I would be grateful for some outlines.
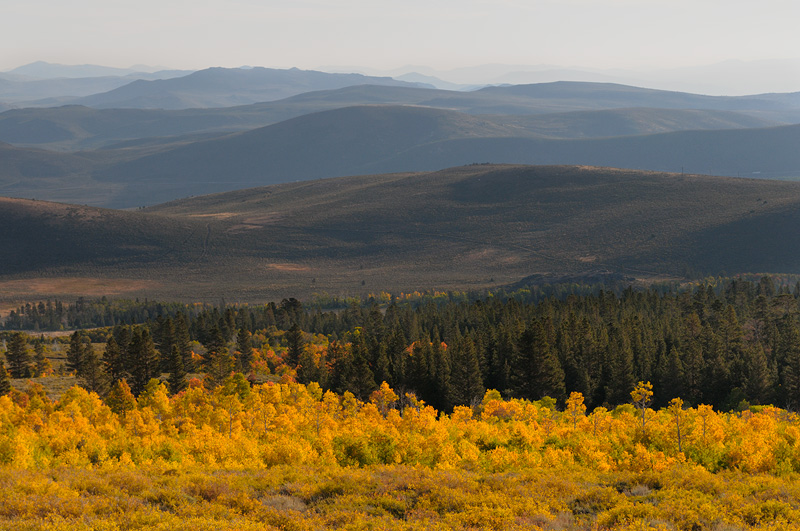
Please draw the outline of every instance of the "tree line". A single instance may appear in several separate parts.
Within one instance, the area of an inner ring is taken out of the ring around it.
[[[757,282],[735,279],[680,291],[626,290],[618,294],[609,290],[530,302],[514,299],[446,300],[415,305],[357,305],[339,311],[308,310],[297,300],[287,299],[276,305],[201,308],[193,314],[162,315],[138,325],[119,325],[110,329],[102,355],[94,352],[81,332],[74,333],[67,353],[68,364],[93,390],[96,372],[101,388],[125,378],[135,395],[143,390],[150,378],[169,373],[172,393],[185,387],[187,373],[202,372],[207,386],[214,387],[236,372],[253,376],[257,371],[289,375],[301,383],[318,382],[322,388],[366,398],[384,381],[404,395],[409,391],[442,412],[479,400],[486,389],[496,389],[507,397],[537,400],[547,397],[563,403],[572,391],[582,393],[589,407],[626,403],[637,381],[653,382],[653,405],[663,407],[679,396],[689,405],[708,404],[725,411],[753,404],[773,404],[790,409],[800,408],[800,286],[778,286],[767,276]],[[203,347],[192,353],[193,340]]]

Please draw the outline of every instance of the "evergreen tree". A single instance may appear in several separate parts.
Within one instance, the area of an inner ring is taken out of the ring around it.
[[[252,334],[244,328],[240,328],[237,334],[236,345],[236,349],[239,354],[238,355],[236,362],[238,372],[241,372],[246,374],[250,372],[251,367],[250,367],[253,356]]]
[[[193,372],[195,369],[195,363],[192,357],[191,337],[187,323],[183,314],[179,313],[174,320],[175,333],[174,338],[174,343],[178,348],[181,354],[184,368],[187,372]]]
[[[10,339],[7,343],[7,347],[6,358],[8,362],[10,374],[12,378],[26,378],[31,376],[31,358],[27,348],[27,340],[26,336],[19,332],[11,335]]]
[[[75,331],[70,337],[70,343],[66,355],[66,365],[68,370],[73,371],[79,378],[82,374],[84,361],[88,352],[91,347],[89,340],[81,331]]]
[[[175,328],[173,319],[171,317],[165,318],[159,316],[155,328],[154,341],[156,345],[162,365],[161,372],[169,372],[167,365],[172,351],[172,347],[175,343]]]
[[[541,322],[537,319],[523,332],[518,343],[515,355],[514,371],[511,376],[512,380],[512,389],[517,396],[533,400],[537,400],[547,396],[557,399],[563,398],[566,392],[564,381],[564,372],[557,357],[547,340],[546,331]]]
[[[326,388],[327,384],[327,372],[325,369],[325,359],[321,359],[319,364],[316,363],[313,353],[308,349],[303,349],[297,369],[297,382],[307,384],[313,382],[317,382],[321,387]]]
[[[109,379],[112,383],[124,378],[128,376],[125,365],[125,360],[122,355],[122,351],[116,341],[113,334],[108,337],[104,351],[103,358],[106,373]]]
[[[33,377],[42,377],[49,373],[53,369],[50,362],[45,355],[45,348],[41,339],[34,342],[34,360]]]
[[[782,398],[786,405],[787,409],[791,409],[796,410],[800,409],[800,330],[792,324],[785,327],[781,348],[781,355],[784,364],[783,379],[783,394]]]
[[[82,387],[103,397],[108,392],[108,376],[104,369],[102,361],[92,347],[85,352],[82,367],[79,383]]]
[[[177,344],[173,344],[167,364],[167,370],[169,374],[167,382],[170,393],[177,394],[184,390],[187,386],[186,378],[187,374],[183,364],[183,358]]]
[[[128,352],[131,367],[130,372],[131,391],[137,396],[143,391],[149,380],[158,376],[160,372],[160,362],[155,345],[147,329],[143,327],[136,327],[133,331],[132,337]]]
[[[670,398],[678,398],[684,395],[684,390],[683,386],[685,378],[684,368],[679,351],[672,345],[666,358],[666,363],[661,372],[661,380],[660,384],[661,400],[665,405]]]
[[[339,394],[354,388],[355,370],[350,349],[345,348],[337,341],[332,341],[329,345],[327,351],[327,359],[331,366],[331,373],[329,379],[329,388]]]
[[[432,371],[430,379],[433,383],[433,391],[431,396],[429,402],[435,409],[448,413],[452,411],[452,402],[451,369],[448,352],[446,351],[438,337],[438,332],[432,345]]]
[[[633,354],[627,337],[619,328],[613,327],[609,339],[609,351],[607,361],[609,378],[606,393],[606,399],[611,403],[624,403],[636,383],[634,372]]]
[[[771,402],[772,392],[774,385],[771,376],[768,361],[762,346],[759,344],[749,346],[745,351],[745,364],[747,372],[747,377],[746,392],[749,400],[755,404],[767,404]]]
[[[472,401],[483,396],[484,391],[476,349],[471,337],[460,337],[452,347],[452,368],[451,372],[452,400],[452,405],[470,405]]]
[[[286,362],[290,367],[294,367],[298,365],[304,346],[303,332],[297,324],[293,323],[290,329],[286,333],[287,347]]]
[[[206,353],[204,357],[205,383],[206,387],[210,389],[214,389],[223,383],[226,378],[228,378],[234,369],[234,360],[231,356],[226,342],[219,327],[215,326],[210,330],[208,339],[205,345],[206,349]]]
[[[377,387],[374,376],[369,364],[365,350],[362,348],[355,348],[352,354],[353,364],[353,378],[351,392],[356,396],[362,400],[367,400],[369,396]]]

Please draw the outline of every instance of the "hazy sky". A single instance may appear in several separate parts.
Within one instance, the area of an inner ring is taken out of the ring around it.
[[[90,63],[124,67],[139,63],[189,69],[246,65],[311,68],[327,65],[354,65],[390,69],[409,64],[426,65],[441,69],[488,63],[577,66],[601,68],[651,68],[706,64],[729,59],[800,58],[800,3],[796,0],[392,0],[281,1],[227,0],[4,0],[0,20],[0,71],[38,60],[68,64]]]

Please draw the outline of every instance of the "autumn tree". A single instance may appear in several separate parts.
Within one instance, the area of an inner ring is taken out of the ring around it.
[[[682,452],[682,442],[681,423],[683,412],[683,400],[679,398],[673,398],[670,402],[668,409],[673,416],[675,421],[676,427],[678,450],[680,452]]]
[[[574,430],[577,426],[578,419],[583,416],[586,409],[584,402],[584,398],[582,394],[578,392],[572,392],[566,401],[566,409],[572,420]]]
[[[11,384],[10,380],[9,375],[2,360],[0,360],[0,396],[8,394],[11,390]]]
[[[111,410],[118,415],[122,415],[136,408],[136,401],[126,381],[124,379],[115,381],[104,400]]]
[[[652,401],[653,392],[652,389],[652,384],[649,382],[643,382],[639,381],[636,385],[634,389],[630,394],[634,406],[640,411],[642,436],[645,437],[646,411]]]

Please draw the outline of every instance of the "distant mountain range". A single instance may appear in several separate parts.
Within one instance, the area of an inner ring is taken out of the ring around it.
[[[138,81],[94,98],[96,104],[125,100],[209,103],[218,99],[263,98],[325,85],[339,88],[306,92],[283,99],[241,106],[174,110],[152,109],[96,109],[83,106],[10,110],[0,114],[0,151],[0,194],[114,207],[136,207],[188,196],[278,183],[359,174],[435,170],[477,162],[528,164],[578,164],[648,170],[790,179],[800,179],[799,125],[800,119],[800,93],[732,97],[715,97],[610,84],[564,82],[487,88],[466,92],[420,88],[386,78],[383,85],[362,84],[375,80],[358,75],[257,69],[210,69],[170,80]]]
[[[471,114],[505,115],[507,123],[525,121],[542,136],[564,138],[631,135],[682,130],[757,127],[800,122],[800,94],[782,94],[733,98],[701,96],[605,84],[555,83],[546,85],[488,88],[468,93],[397,86],[358,85],[338,89],[308,92],[281,100],[235,107],[173,111],[155,110],[109,109],[95,110],[78,106],[20,109],[0,114],[0,141],[21,145],[61,150],[93,149],[133,139],[240,131],[265,126],[309,113],[355,105],[374,104],[412,105],[461,111]],[[613,110],[606,114],[566,114],[571,112]],[[521,118],[517,116],[546,114],[550,116],[538,118]]]
[[[342,67],[320,68],[327,71],[361,72],[371,75],[382,75],[415,80],[425,75],[428,82],[439,88],[453,88],[461,86],[546,83],[558,81],[569,81],[622,84],[677,91],[714,95],[740,95],[782,92],[796,92],[800,90],[800,58],[790,59],[746,61],[731,60],[712,64],[676,68],[598,69],[552,65],[526,65],[488,64],[445,70],[441,70],[419,65],[408,65],[390,71],[352,66]]]
[[[612,272],[630,278],[657,280],[749,272],[800,273],[800,183],[687,175],[568,166],[471,165],[432,173],[375,175],[293,183],[193,198],[132,212],[14,199],[0,199],[0,225],[15,229],[0,231],[0,248],[13,249],[0,264],[0,291],[7,300],[24,288],[27,297],[63,296],[77,285],[70,278],[129,286],[127,295],[199,301],[261,301],[323,293],[348,295],[380,290],[457,289],[495,287],[535,275],[541,278],[592,278],[600,272]]]
[[[166,71],[171,69],[160,67],[152,67],[144,65],[136,65],[129,68],[119,68],[88,64],[80,65],[68,65],[38,61],[33,63],[27,64],[5,72],[6,75],[42,79],[69,78],[83,78],[117,76],[123,76],[153,74]],[[188,73],[191,71],[183,71]]]
[[[176,198],[286,182],[359,174],[412,171],[430,171],[468,163],[578,164],[718,175],[800,178],[800,125],[768,127],[758,118],[727,111],[629,109],[521,116],[486,116],[411,105],[396,106],[372,105],[347,107],[299,116],[276,124],[239,133],[208,138],[176,137],[150,141],[134,141],[109,149],[62,155],[53,152],[4,146],[6,163],[0,166],[0,194],[121,207],[148,205]],[[87,184],[82,190],[75,182]]]

